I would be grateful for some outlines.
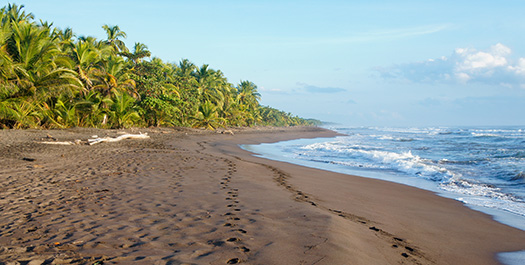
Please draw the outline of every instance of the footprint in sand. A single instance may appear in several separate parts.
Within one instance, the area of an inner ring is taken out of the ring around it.
[[[250,249],[244,246],[236,248],[243,252],[250,252]]]
[[[239,258],[234,258],[229,260],[228,259],[227,264],[237,264],[241,262]]]
[[[230,242],[237,242],[242,241],[240,239],[235,237],[230,237],[232,238],[229,238],[225,241]]]

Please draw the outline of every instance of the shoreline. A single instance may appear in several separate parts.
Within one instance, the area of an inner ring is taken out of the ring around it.
[[[470,209],[459,202],[441,197],[431,192],[395,183],[330,172],[257,157],[240,148],[240,144],[268,143],[301,138],[334,137],[337,132],[315,127],[253,128],[233,130],[234,135],[180,128],[132,129],[127,132],[149,132],[151,140],[133,140],[89,146],[50,146],[36,143],[48,134],[60,140],[71,140],[94,135],[116,135],[117,130],[77,129],[42,131],[0,131],[1,153],[0,176],[5,184],[1,192],[2,212],[0,219],[0,261],[37,261],[58,264],[82,264],[99,261],[109,264],[179,263],[234,264],[244,262],[250,264],[348,264],[379,264],[383,263],[426,264],[496,264],[495,253],[525,250],[525,232],[499,223],[487,215]],[[33,162],[25,161],[24,157],[37,159]]]
[[[268,145],[264,144],[246,145],[241,145],[241,148],[248,151],[261,158],[289,163],[307,167],[338,173],[366,178],[376,179],[399,184],[405,185],[432,192],[444,198],[448,198],[462,202],[466,207],[489,215],[495,220],[503,224],[525,231],[525,223],[523,223],[523,216],[517,215],[513,212],[497,208],[491,208],[478,205],[472,205],[460,200],[466,195],[444,190],[437,187],[434,182],[423,179],[415,178],[400,178],[392,173],[373,172],[367,169],[350,169],[328,163],[319,163],[315,161],[296,160],[287,156],[288,154],[280,149],[287,149],[289,142],[292,146],[298,144],[302,145],[304,144],[309,145],[318,141],[307,139],[296,139],[296,140],[280,142],[275,145],[271,143]]]

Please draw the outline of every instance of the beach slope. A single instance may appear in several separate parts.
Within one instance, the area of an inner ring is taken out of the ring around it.
[[[221,133],[187,129],[131,129],[128,133],[147,132],[151,138],[90,145],[54,145],[41,142],[86,140],[94,135],[116,137],[120,131],[91,129],[0,131],[0,263],[9,264],[154,264],[470,264],[497,264],[494,255],[499,252],[525,250],[525,232],[495,222],[489,216],[469,209],[456,201],[440,197],[430,192],[388,182],[335,173],[259,158],[239,148],[238,144],[252,144],[303,138],[336,136],[335,132],[313,127],[257,128],[232,130]]]

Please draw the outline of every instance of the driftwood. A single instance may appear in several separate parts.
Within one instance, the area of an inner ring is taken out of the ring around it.
[[[88,139],[88,144],[91,145],[92,145],[104,142],[115,142],[120,141],[126,139],[144,139],[151,138],[146,134],[148,133],[144,134],[140,133],[141,134],[124,134],[120,136],[113,138],[109,137],[90,139]]]
[[[78,145],[82,143],[83,142],[87,142],[88,145],[92,145],[104,142],[117,142],[126,139],[144,139],[151,138],[146,134],[148,133],[143,134],[142,133],[138,134],[124,134],[114,138],[108,137],[104,137],[102,138],[95,136],[92,137],[98,137],[93,139],[89,139],[86,141],[79,140],[71,141],[48,141],[40,142],[44,144],[59,145]]]
[[[39,142],[43,144],[59,145],[75,145],[75,143],[70,141],[64,141],[60,142],[56,141],[58,142]]]

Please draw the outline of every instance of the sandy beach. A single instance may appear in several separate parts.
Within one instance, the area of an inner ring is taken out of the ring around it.
[[[336,132],[314,127],[238,129],[222,133],[181,128],[165,128],[114,130],[83,129],[51,130],[0,130],[0,264],[316,264],[498,264],[495,253],[525,250],[525,232],[493,221],[490,216],[471,210],[459,202],[440,197],[430,192],[394,183],[330,172],[259,158],[241,149],[237,145],[305,138],[336,136]],[[45,144],[41,142],[86,140],[95,135],[99,137],[115,137],[124,133],[148,133],[150,139],[130,139],[112,143],[65,145]]]

